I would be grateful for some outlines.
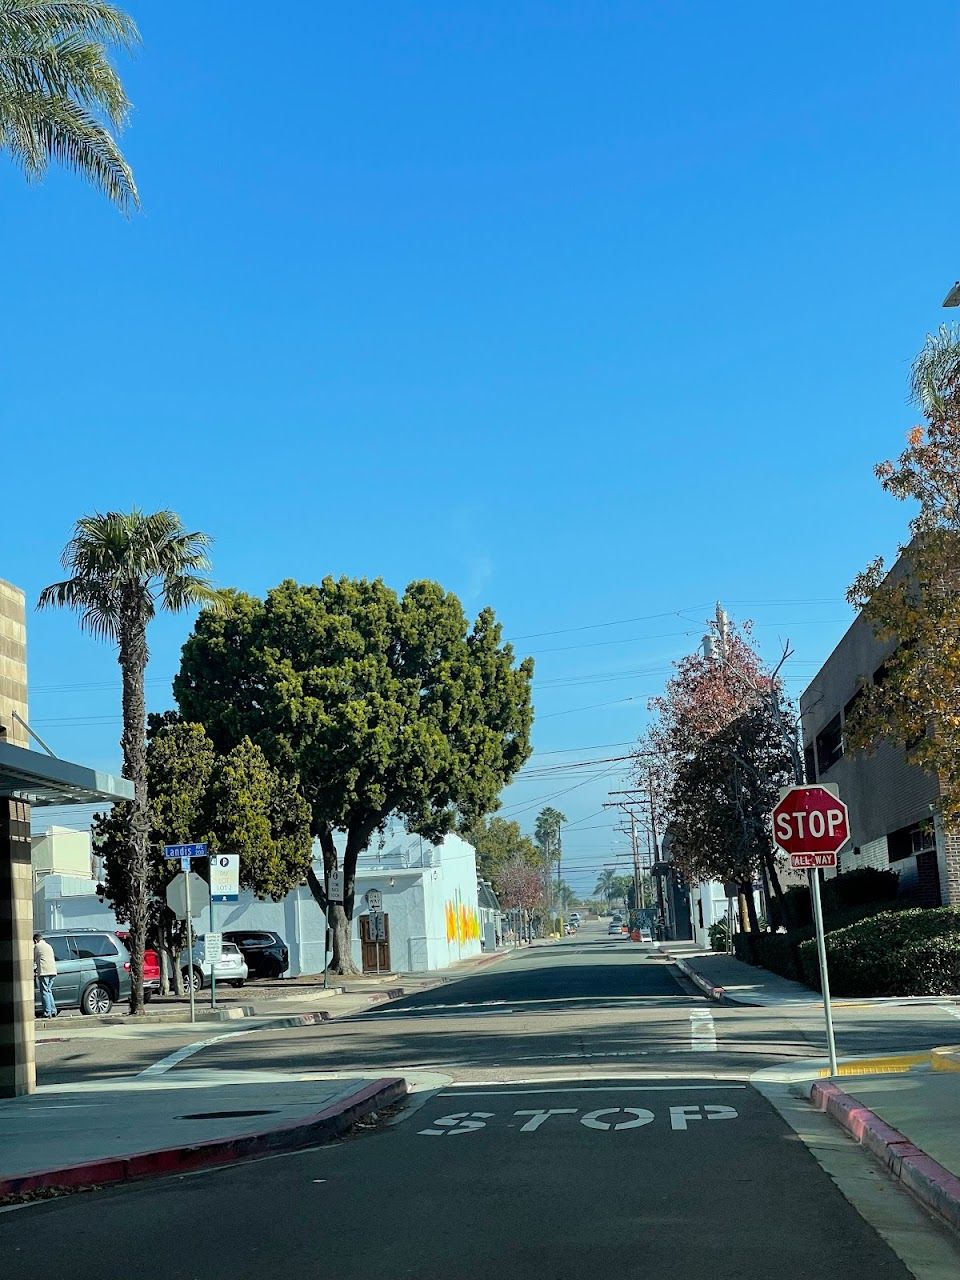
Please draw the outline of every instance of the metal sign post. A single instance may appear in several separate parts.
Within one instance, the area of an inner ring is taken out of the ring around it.
[[[189,988],[190,1022],[194,1023],[196,1019],[195,1010],[195,994],[193,984],[193,937],[191,891],[191,861],[193,857],[207,856],[207,845],[203,843],[184,843],[175,845],[164,845],[164,854],[169,860],[179,859],[184,881],[186,923],[187,927],[188,982]]]
[[[835,784],[820,783],[782,788],[779,800],[772,813],[774,842],[790,855],[792,869],[807,869],[814,920],[830,1070],[831,1077],[839,1074],[833,1021],[819,876],[820,868],[837,868],[839,852],[850,837],[848,808],[839,797],[839,789]]]
[[[196,1020],[195,1005],[195,995],[193,981],[193,939],[192,916],[190,885],[190,875],[186,874],[185,879],[187,937],[187,948],[189,972],[188,983],[189,991],[190,1022],[194,1024]]]
[[[808,873],[815,924],[820,977],[824,1004],[825,1021],[830,1069],[830,1074],[834,1077],[838,1075],[838,1065],[832,1011],[820,889],[820,878],[818,869],[811,869]]]

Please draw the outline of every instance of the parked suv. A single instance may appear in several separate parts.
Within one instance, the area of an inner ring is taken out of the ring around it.
[[[113,1003],[130,998],[130,966],[129,955],[123,943],[109,931],[73,929],[69,930],[43,931],[43,936],[53,949],[58,971],[53,983],[53,997],[58,1008],[80,1007],[81,1013],[103,1015],[110,1013]],[[35,1011],[40,1012],[39,984],[35,984]]]
[[[289,966],[289,950],[280,935],[272,931],[237,930],[224,932],[224,940],[236,944],[248,965],[250,977],[280,978]]]
[[[192,955],[192,964],[188,960],[188,954],[185,949],[180,956],[180,964],[183,974],[184,980],[188,985],[192,982],[195,991],[199,991],[209,984],[214,973],[218,983],[227,983],[238,988],[242,987],[248,976],[248,966],[236,945],[226,941],[222,942],[221,959],[215,966],[211,966],[204,957],[204,939],[202,935],[195,940]]]

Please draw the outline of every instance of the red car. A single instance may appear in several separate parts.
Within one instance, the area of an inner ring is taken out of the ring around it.
[[[152,995],[161,991],[161,970],[159,957],[156,951],[152,949],[145,949],[144,956],[143,976],[144,1000],[149,1000]],[[116,936],[122,940],[129,950],[129,931],[116,931]]]

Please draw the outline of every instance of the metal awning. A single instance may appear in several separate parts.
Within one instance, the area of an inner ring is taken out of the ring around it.
[[[0,741],[0,796],[21,799],[37,807],[133,800],[134,790],[132,782],[67,761]]]

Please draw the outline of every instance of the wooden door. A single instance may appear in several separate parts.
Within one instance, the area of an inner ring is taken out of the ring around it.
[[[377,972],[378,968],[381,973],[390,972],[390,933],[389,914],[384,913],[384,927],[385,939],[377,944],[371,940],[370,919],[368,914],[360,915],[359,920],[359,927],[361,944],[362,966],[364,972]]]

